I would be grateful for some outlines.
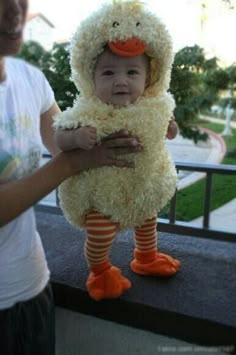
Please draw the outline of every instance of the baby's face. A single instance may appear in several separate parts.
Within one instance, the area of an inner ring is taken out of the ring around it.
[[[111,104],[118,107],[127,105],[135,102],[136,99],[143,94],[144,90],[148,83],[149,66],[148,57],[144,54],[133,57],[125,57],[114,54],[109,50],[105,50],[98,58],[95,68],[94,78],[95,90],[95,95],[102,101],[107,104]]]

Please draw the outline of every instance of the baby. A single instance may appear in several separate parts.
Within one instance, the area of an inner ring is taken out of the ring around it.
[[[146,11],[142,5],[135,1],[106,5],[81,24],[73,39],[71,47],[71,66],[74,80],[80,90],[80,94],[73,107],[55,117],[55,125],[58,129],[56,135],[57,142],[62,151],[77,148],[90,149],[108,135],[122,129],[126,130],[139,138],[141,150],[137,155],[131,154],[127,157],[135,165],[134,169],[125,168],[107,167],[91,170],[69,179],[61,185],[59,193],[62,208],[67,219],[75,226],[86,226],[87,234],[85,246],[85,254],[90,271],[86,285],[90,296],[96,300],[119,297],[124,291],[131,287],[130,281],[122,275],[120,269],[112,265],[109,259],[109,252],[117,231],[133,227],[135,244],[134,259],[130,264],[133,271],[141,275],[162,276],[172,276],[179,270],[180,262],[168,255],[159,252],[157,248],[157,213],[174,194],[177,181],[175,167],[166,149],[164,141],[166,136],[173,137],[176,133],[176,126],[173,120],[169,120],[174,108],[174,99],[166,92],[169,84],[171,64],[173,59],[171,41],[167,31],[158,18]],[[73,129],[71,135],[65,135],[62,129]]]

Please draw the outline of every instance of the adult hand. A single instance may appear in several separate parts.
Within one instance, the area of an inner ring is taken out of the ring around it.
[[[87,151],[79,149],[77,150],[61,153],[66,156],[66,158],[70,165],[71,170],[70,175],[73,175],[82,171],[93,168],[97,168],[103,166],[131,167],[134,167],[134,163],[126,160],[125,157],[121,160],[120,155],[123,155],[131,153],[136,153],[140,152],[143,148],[137,137],[131,136],[125,131],[120,131],[115,133],[108,136],[102,140],[100,144],[94,146],[91,150]],[[119,155],[119,158],[115,157]]]

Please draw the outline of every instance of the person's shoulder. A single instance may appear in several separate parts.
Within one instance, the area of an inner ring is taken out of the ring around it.
[[[7,60],[9,68],[10,66],[11,68],[11,69],[19,71],[22,73],[23,72],[28,75],[33,77],[36,76],[43,76],[43,74],[41,70],[34,65],[29,63],[23,59],[19,58],[17,58],[9,57]]]

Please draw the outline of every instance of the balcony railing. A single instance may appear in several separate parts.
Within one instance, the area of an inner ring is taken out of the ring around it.
[[[176,192],[171,201],[170,208],[169,219],[166,220],[164,219],[159,220],[159,230],[163,231],[170,232],[177,234],[185,234],[191,236],[197,236],[212,239],[236,242],[236,230],[227,230],[221,229],[221,230],[210,227],[210,213],[212,193],[212,179],[213,175],[219,174],[228,175],[236,175],[236,166],[232,165],[213,165],[201,163],[188,163],[176,162],[177,171],[184,171],[197,172],[206,174],[204,197],[204,201],[203,218],[202,226],[198,227],[189,222],[177,221],[175,217],[176,211],[176,203],[178,195],[178,189]],[[236,215],[235,217],[235,225],[236,223]],[[236,190],[235,193],[236,196]]]
[[[176,162],[176,167],[177,171],[185,171],[203,173],[206,175],[205,183],[204,200],[203,219],[202,226],[197,226],[190,222],[185,222],[176,220],[176,203],[178,196],[178,189],[170,202],[169,219],[158,218],[158,230],[160,231],[191,236],[213,239],[218,240],[236,242],[236,230],[222,229],[211,227],[211,216],[210,212],[212,193],[212,177],[217,174],[230,175],[236,175],[236,166],[232,165],[212,165],[201,163],[188,163]],[[41,200],[36,206],[37,210],[55,214],[63,214],[58,203],[58,198],[56,192],[56,201],[52,203]],[[51,156],[45,153],[43,158],[48,158]],[[236,215],[235,220],[236,222]]]

